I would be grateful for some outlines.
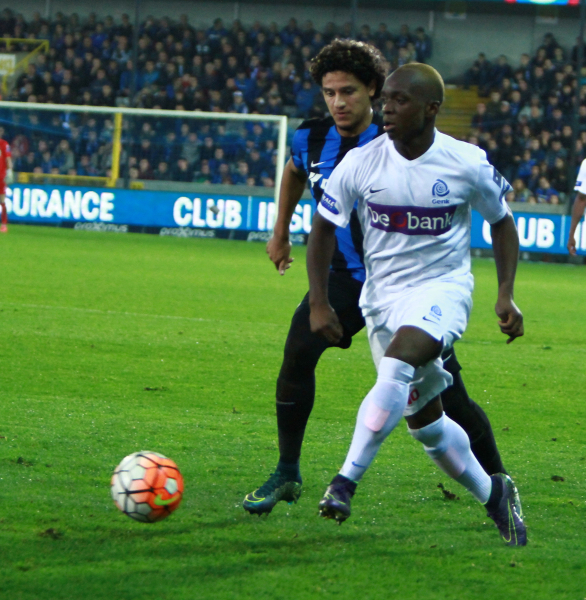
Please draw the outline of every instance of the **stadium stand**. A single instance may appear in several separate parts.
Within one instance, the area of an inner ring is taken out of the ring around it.
[[[482,52],[464,76],[465,87],[476,85],[481,98],[471,119],[472,130],[467,139],[485,149],[491,162],[513,185],[513,191],[507,196],[509,201],[536,204],[559,204],[566,201],[574,183],[569,180],[569,172],[576,172],[585,156],[586,138],[586,92],[583,69],[580,76],[580,117],[572,168],[568,170],[568,162],[572,157],[572,118],[578,85],[577,47],[569,52],[561,46],[552,34],[547,33],[534,56],[523,54],[516,66],[511,66],[505,56],[500,56],[492,64]]]
[[[58,14],[48,23],[37,12],[29,23],[8,9],[0,14],[0,32],[3,38],[29,38],[49,41],[49,53],[40,53],[15,82],[6,100],[102,106],[120,106],[276,115],[283,114],[300,119],[324,115],[325,105],[308,72],[308,60],[335,37],[350,37],[349,24],[338,30],[332,22],[318,32],[310,20],[301,25],[292,17],[285,27],[257,22],[246,28],[237,20],[228,27],[219,17],[208,29],[193,28],[184,14],[177,20],[147,17],[139,30],[137,78],[133,84],[132,46],[133,27],[127,14],[117,22],[111,17],[100,20],[93,13],[84,21],[77,15]],[[134,122],[124,133],[124,160],[129,178],[275,186],[276,132],[255,123],[231,128],[218,123],[190,124],[144,120]],[[54,116],[32,113],[16,117],[0,109],[1,135],[12,141],[16,171],[85,176],[109,176],[113,120],[72,114],[65,122]],[[389,71],[412,60],[427,61],[431,56],[431,41],[421,26],[412,32],[406,24],[393,34],[381,23],[375,31],[363,25],[357,37],[378,46],[389,62]],[[20,51],[18,43],[11,43],[11,51]]]
[[[228,26],[218,17],[208,29],[192,27],[185,14],[177,19],[148,17],[140,26],[136,78],[133,82],[132,45],[133,27],[127,14],[118,21],[109,16],[100,21],[93,12],[84,21],[76,14],[58,14],[48,23],[37,12],[29,22],[6,8],[0,15],[1,37],[47,41],[49,52],[38,52],[25,71],[14,79],[5,99],[27,102],[151,108],[274,115],[285,114],[297,120],[325,114],[325,107],[318,88],[309,77],[308,60],[335,37],[350,37],[349,23],[338,29],[332,22],[319,32],[310,20],[301,25],[292,17],[282,29],[276,23],[264,24],[258,21],[246,28],[237,20]],[[464,89],[447,90],[448,102],[439,126],[484,148],[493,164],[514,184],[509,201],[561,203],[571,190],[568,171],[572,140],[571,117],[577,85],[576,71],[577,49],[563,49],[553,35],[547,34],[534,56],[523,54],[515,67],[502,55],[492,62],[482,52],[463,76]],[[276,130],[259,124],[146,119],[131,120],[124,130],[122,163],[129,179],[274,186],[276,157]],[[0,134],[12,142],[16,172],[109,177],[113,129],[112,119],[73,113],[65,119],[55,114],[29,112],[21,114],[0,108]],[[412,60],[429,61],[432,50],[432,41],[421,26],[412,32],[406,24],[393,33],[382,23],[372,30],[368,24],[361,27],[356,38],[377,45],[388,61],[389,71]],[[586,96],[581,92],[580,125],[573,168],[579,166],[586,153]],[[480,99],[475,110],[470,108],[475,92],[466,89],[476,85]],[[27,50],[16,42],[10,42],[11,51]]]

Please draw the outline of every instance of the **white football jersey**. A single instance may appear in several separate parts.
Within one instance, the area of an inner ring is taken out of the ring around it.
[[[578,175],[575,185],[574,190],[583,194],[586,194],[586,158],[581,164]]]
[[[347,226],[355,202],[364,234],[364,254],[367,279],[360,298],[364,315],[372,314],[385,305],[385,298],[409,286],[415,286],[432,279],[468,281],[471,289],[473,280],[470,271],[470,235],[471,207],[475,208],[491,225],[503,219],[509,211],[504,198],[511,186],[487,160],[485,152],[477,147],[436,131],[434,142],[425,154],[411,161],[400,155],[387,135],[382,135],[365,146],[349,151],[331,175],[318,209],[321,215],[338,226]]]

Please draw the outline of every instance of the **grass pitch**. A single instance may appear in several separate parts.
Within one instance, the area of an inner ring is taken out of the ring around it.
[[[586,597],[585,541],[586,497],[584,295],[586,272],[583,266],[520,264],[516,299],[525,314],[527,335],[508,347],[498,330],[493,310],[496,288],[494,264],[486,259],[475,261],[475,306],[467,333],[457,347],[470,395],[483,405],[491,419],[504,460],[520,489],[529,529],[529,546],[519,549],[506,548],[478,503],[436,469],[402,425],[387,441],[354,498],[352,518],[340,527],[317,518],[317,501],[346,454],[358,405],[375,379],[365,335],[357,336],[350,351],[327,351],[319,365],[317,401],[307,431],[302,463],[305,491],[296,507],[280,503],[268,518],[250,517],[240,506],[243,496],[264,481],[277,461],[274,390],[290,316],[306,290],[303,248],[294,248],[295,265],[282,279],[271,266],[261,244],[94,233],[11,225],[9,234],[1,236],[0,307],[0,599],[294,599],[334,598],[342,600],[391,598],[427,600],[495,598],[581,600]],[[132,521],[117,511],[108,493],[111,471],[125,455],[145,448],[171,456],[181,468],[187,485],[183,505],[167,521],[149,526]],[[437,486],[441,482],[460,498],[446,501]]]

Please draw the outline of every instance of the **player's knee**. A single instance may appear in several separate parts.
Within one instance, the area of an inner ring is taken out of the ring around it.
[[[446,418],[443,414],[441,417],[432,423],[420,429],[407,429],[413,438],[421,442],[424,446],[426,452],[432,459],[436,459],[443,455],[448,449],[448,442],[445,435]]]
[[[317,344],[307,335],[299,335],[301,336],[290,335],[285,345],[283,362],[281,368],[280,377],[298,379],[313,375],[319,359],[325,348],[322,344]]]
[[[364,415],[364,425],[375,432],[381,431],[391,416],[402,415],[408,401],[409,386],[414,374],[414,368],[403,362],[392,358],[384,357],[379,365],[377,382],[366,397],[366,407]]]

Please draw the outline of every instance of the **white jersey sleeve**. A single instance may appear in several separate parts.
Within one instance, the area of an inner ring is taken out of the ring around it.
[[[328,180],[326,188],[318,206],[318,211],[322,216],[336,225],[344,228],[349,222],[351,217],[351,213],[358,195],[356,164],[352,159],[352,151],[350,151],[338,165],[334,170]]]
[[[574,190],[583,194],[586,194],[586,159],[582,161],[578,175],[575,185]]]
[[[512,189],[510,185],[507,181],[488,161],[484,151],[480,150],[480,160],[476,190],[470,202],[472,208],[476,209],[488,223],[494,224],[503,219],[510,211],[505,199],[506,194]]]

